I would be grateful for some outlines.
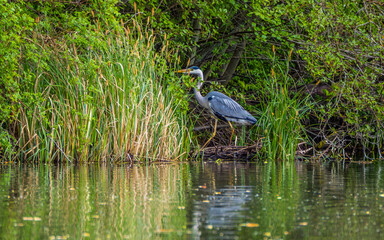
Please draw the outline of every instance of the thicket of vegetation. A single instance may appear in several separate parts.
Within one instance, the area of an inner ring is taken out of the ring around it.
[[[116,2],[107,2],[103,5],[95,4],[66,4],[55,1],[51,3],[31,2],[23,5],[10,3],[3,5],[8,7],[3,12],[8,13],[2,25],[8,24],[7,29],[9,40],[3,42],[9,60],[3,61],[3,75],[8,78],[2,80],[3,90],[2,109],[2,150],[7,157],[14,155],[22,159],[37,159],[51,161],[56,159],[65,160],[93,161],[107,159],[116,159],[131,160],[141,158],[154,160],[163,159],[176,159],[188,152],[188,141],[185,117],[179,109],[178,102],[167,89],[163,87],[168,69],[165,60],[171,58],[171,52],[165,44],[162,50],[154,52],[155,37],[150,29],[146,29],[147,25],[132,18],[126,24],[118,18]]]
[[[383,76],[384,6],[380,1],[324,1],[308,1],[304,0],[286,1],[165,1],[151,0],[130,2],[113,0],[99,1],[24,1],[16,2],[0,0],[0,25],[2,32],[0,44],[0,108],[0,150],[2,156],[35,157],[50,159],[54,157],[82,159],[136,156],[158,158],[174,158],[188,151],[191,140],[187,130],[197,119],[186,120],[188,108],[188,90],[171,72],[180,66],[199,65],[212,85],[206,84],[204,92],[212,87],[228,94],[261,119],[242,142],[249,143],[262,138],[264,142],[262,154],[273,159],[293,159],[298,143],[305,141],[313,156],[342,153],[347,149],[351,155],[363,151],[366,156],[381,157],[381,149],[384,142]],[[162,150],[158,143],[169,147],[166,151]]]

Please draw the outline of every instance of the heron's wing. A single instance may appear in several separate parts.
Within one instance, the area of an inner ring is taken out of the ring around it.
[[[237,102],[225,95],[217,92],[212,92],[208,97],[208,99],[209,105],[213,113],[219,118],[224,120],[235,121],[239,121],[243,120],[248,121],[251,123],[256,123],[256,119],[247,111],[239,104]]]

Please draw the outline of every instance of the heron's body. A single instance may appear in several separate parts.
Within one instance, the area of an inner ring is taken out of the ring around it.
[[[253,125],[258,121],[254,117],[239,104],[235,101],[229,97],[222,93],[215,91],[209,93],[203,98],[206,98],[209,106],[208,110],[219,119],[238,123],[242,125]]]
[[[197,87],[193,89],[196,99],[201,106],[209,110],[211,114],[222,120],[228,121],[232,129],[232,135],[234,130],[230,122],[234,122],[238,123],[242,125],[254,125],[257,121],[254,117],[239,104],[234,100],[222,93],[215,91],[209,93],[203,97],[200,92],[200,88],[202,87],[204,79],[203,72],[199,68],[194,66],[189,68],[178,71],[185,74],[196,75],[198,79]],[[216,135],[217,120],[216,119],[215,124],[214,132],[211,138],[207,141],[203,147]]]

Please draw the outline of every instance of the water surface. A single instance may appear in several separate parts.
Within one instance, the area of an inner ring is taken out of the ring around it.
[[[6,165],[0,166],[0,239],[212,239],[383,239],[384,219],[384,182],[381,164],[319,164],[297,163],[293,166],[269,164],[239,163],[191,163],[136,165],[111,165],[107,164],[75,165]]]

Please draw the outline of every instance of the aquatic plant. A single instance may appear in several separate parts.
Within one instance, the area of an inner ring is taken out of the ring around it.
[[[275,65],[276,68],[272,68],[270,75],[265,76],[263,88],[261,97],[260,114],[256,130],[257,136],[262,137],[263,146],[260,155],[260,157],[272,160],[293,161],[295,157],[298,144],[304,139],[305,132],[301,122],[308,108],[308,103],[306,103],[306,98],[302,99],[300,92],[295,92],[289,91],[288,82],[293,80],[289,75],[286,70],[282,69],[279,65]],[[290,64],[288,60],[287,65]]]
[[[172,55],[166,44],[157,54],[154,50],[154,34],[134,19],[130,27],[123,24],[112,27],[105,26],[106,32],[100,32],[100,23],[94,28],[90,28],[89,37],[98,39],[87,39],[87,34],[81,34],[82,39],[75,42],[70,40],[61,42],[57,48],[38,49],[46,53],[46,66],[41,70],[38,65],[30,67],[31,62],[24,62],[23,68],[27,71],[35,71],[36,80],[33,85],[25,86],[23,90],[37,97],[36,105],[22,105],[17,118],[18,145],[19,157],[23,158],[50,161],[55,159],[88,161],[118,159],[124,160],[143,159],[157,160],[162,159],[178,159],[186,153],[189,145],[186,121],[178,106],[178,101],[172,97],[171,90],[164,89],[162,79],[166,78],[168,69],[164,60]]]

